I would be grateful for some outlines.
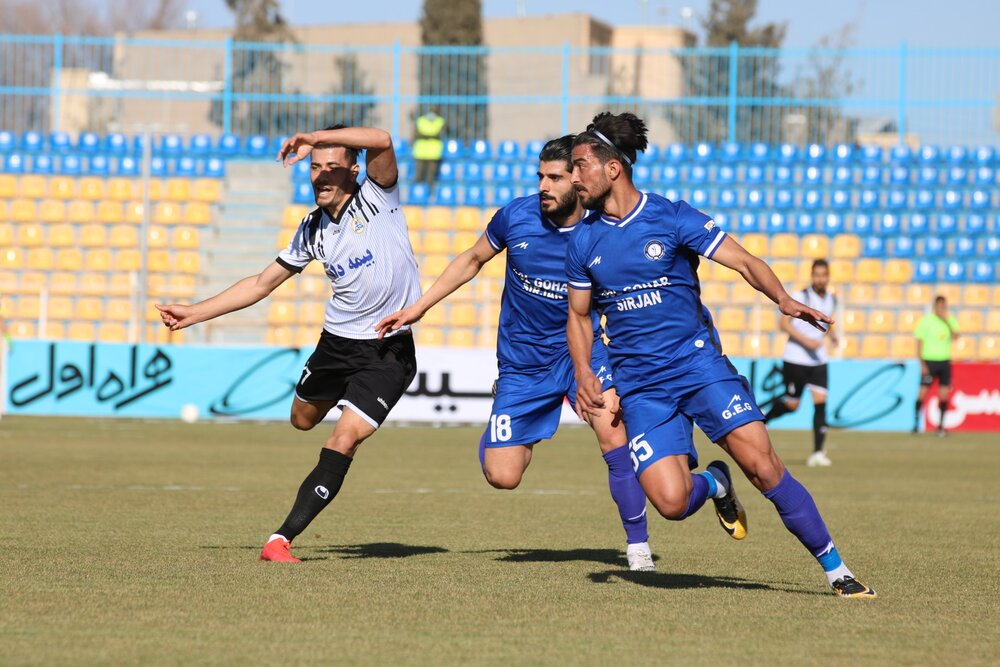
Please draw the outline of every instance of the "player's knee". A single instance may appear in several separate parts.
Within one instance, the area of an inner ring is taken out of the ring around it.
[[[317,422],[306,415],[300,412],[294,410],[291,412],[290,421],[292,426],[297,430],[306,431],[310,430],[315,426]]]
[[[512,490],[518,487],[522,479],[522,473],[516,470],[510,469],[493,469],[486,466],[484,472],[487,482],[496,489],[505,490]]]
[[[789,410],[793,411],[797,410],[800,404],[800,400],[796,398],[790,398],[786,397],[784,400],[785,405]]]
[[[325,447],[341,453],[347,456],[353,457],[357,449],[363,440],[359,439],[352,434],[346,433],[335,433],[326,442]]]
[[[655,493],[648,496],[650,501],[662,517],[668,520],[680,520],[686,513],[690,498],[690,488],[687,493],[683,494],[675,492],[669,492]]]

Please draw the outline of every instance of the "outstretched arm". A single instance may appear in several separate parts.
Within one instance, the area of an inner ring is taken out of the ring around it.
[[[424,294],[413,304],[383,319],[375,327],[381,339],[384,335],[421,319],[428,310],[476,276],[485,264],[498,254],[483,233],[474,245],[461,253],[448,265],[442,274]]]
[[[276,159],[287,167],[306,157],[316,145],[328,144],[366,151],[366,174],[381,186],[387,188],[394,186],[398,178],[398,169],[393,147],[391,135],[385,131],[377,128],[351,127],[333,130],[323,130],[307,133],[297,133],[284,142]]]
[[[244,278],[215,296],[192,305],[178,304],[156,305],[163,322],[172,332],[255,304],[270,294],[294,273],[279,264],[274,262],[257,275]]]
[[[747,283],[776,303],[783,314],[806,321],[821,331],[827,331],[825,324],[830,324],[833,320],[827,315],[795,300],[790,297],[780,281],[766,262],[748,252],[731,237],[727,235],[711,259],[741,274]]]
[[[578,416],[582,419],[586,419],[586,415],[596,416],[606,407],[602,392],[601,382],[594,374],[591,366],[593,342],[593,323],[591,319],[591,290],[569,286],[569,311],[567,325],[567,339],[570,353],[574,366],[577,386],[576,409]]]

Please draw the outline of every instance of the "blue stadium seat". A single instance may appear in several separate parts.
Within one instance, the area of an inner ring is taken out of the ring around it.
[[[921,245],[921,256],[925,258],[939,258],[945,255],[947,248],[944,238],[940,236],[926,236]]]
[[[875,164],[881,164],[883,160],[883,151],[881,147],[876,145],[867,145],[861,148],[861,159],[863,163],[868,165]]]
[[[794,232],[800,235],[815,233],[816,229],[816,221],[813,215],[808,213],[798,213],[794,219]]]
[[[966,236],[955,238],[953,250],[953,254],[957,257],[966,258],[972,258],[976,253],[976,244],[975,240]]]
[[[942,201],[942,207],[946,210],[954,210],[962,207],[964,198],[962,192],[957,190],[945,190]]]
[[[42,134],[35,131],[28,131],[21,134],[20,145],[21,149],[30,153],[36,153],[44,149],[45,142]]]
[[[699,188],[691,189],[689,204],[697,209],[702,210],[709,206],[709,194],[707,190]]]
[[[25,165],[24,158],[21,154],[15,153],[7,155],[3,162],[3,171],[6,173],[23,173],[25,170]]]
[[[895,164],[910,164],[913,160],[913,153],[909,146],[903,145],[896,145],[891,149],[890,161]]]
[[[210,154],[212,149],[210,136],[206,134],[196,134],[190,137],[188,150],[192,154],[198,156],[202,156]],[[276,150],[274,154],[278,154]]]
[[[742,145],[736,142],[726,142],[722,147],[721,152],[721,156],[724,161],[731,162],[735,162],[741,160],[743,156],[743,149]]]
[[[859,208],[863,210],[868,210],[881,207],[881,191],[868,189],[860,192],[858,203]]]
[[[987,257],[995,258],[1000,257],[1000,237],[996,236],[988,236],[985,240],[983,247],[983,254]]]
[[[885,257],[885,243],[883,238],[876,236],[866,236],[863,241],[861,256],[865,258],[881,258]]]
[[[667,199],[674,202],[681,200],[681,196],[679,191],[675,188],[667,188],[662,192],[662,196]]]
[[[837,213],[828,213],[821,219],[822,233],[823,233],[829,236],[835,236],[844,233],[845,229],[845,224],[843,216]]]
[[[122,133],[111,133],[105,136],[103,144],[104,151],[113,156],[124,155],[129,153],[129,146],[127,138]]]
[[[636,164],[633,169],[633,182],[638,186],[644,186],[652,181],[652,168],[648,165],[640,164]]]
[[[793,144],[784,143],[780,145],[777,150],[777,156],[780,162],[789,164],[797,162],[800,158],[798,147]]]
[[[240,153],[242,146],[241,140],[239,136],[231,134],[224,134],[219,137],[216,149],[218,154],[229,157],[235,156]]]
[[[760,231],[760,222],[757,214],[751,213],[741,213],[736,222],[738,233],[751,233]]]
[[[752,145],[750,149],[750,159],[756,162],[765,162],[769,160],[771,156],[770,146],[768,144],[761,142],[757,142]]]
[[[713,219],[720,228],[727,229],[729,224],[730,220],[729,214],[724,212],[717,212],[713,217]]]
[[[966,218],[964,228],[964,233],[973,238],[975,238],[985,233],[987,228],[986,219],[982,214],[971,214]]]
[[[162,177],[167,175],[168,171],[168,166],[167,161],[163,158],[158,156],[154,156],[150,158],[149,166],[150,164],[150,175],[153,177]]]
[[[183,144],[182,139],[179,135],[173,134],[166,134],[159,137],[155,145],[155,150],[165,156],[176,156],[181,154],[183,150]]]
[[[847,190],[834,190],[831,194],[831,208],[838,210],[849,208],[851,204],[851,192]]]
[[[88,158],[86,172],[91,175],[96,176],[107,176],[109,173],[109,162],[107,156],[103,155],[94,155]]]
[[[915,208],[925,210],[933,209],[936,204],[936,197],[934,191],[925,189],[923,189],[916,192],[914,204]]]
[[[795,207],[794,192],[789,189],[779,189],[774,191],[774,198],[773,207],[777,209],[790,209]]]
[[[177,159],[174,174],[180,177],[192,177],[196,175],[196,166],[195,159],[186,155]]]
[[[839,186],[850,186],[853,182],[853,171],[851,167],[844,166],[840,166],[835,168],[832,179],[832,184]]]
[[[788,231],[788,222],[786,216],[782,213],[778,212],[774,212],[767,216],[765,224],[765,233],[772,234],[784,233]]]
[[[978,185],[983,185],[996,186],[996,171],[993,167],[985,166],[981,166],[976,169],[974,182]]]
[[[898,216],[893,214],[885,214],[880,217],[878,221],[878,232],[882,237],[894,236],[900,233],[901,229],[900,221]]]
[[[879,166],[868,165],[862,171],[861,183],[865,185],[880,185],[882,182],[882,168]]]
[[[985,210],[993,207],[993,197],[991,192],[987,190],[976,190],[972,191],[969,206],[972,210]]]
[[[824,182],[824,175],[822,167],[812,166],[808,166],[804,172],[802,182],[808,186],[821,186]]]
[[[907,190],[892,190],[887,194],[886,206],[888,209],[898,211],[907,208],[908,196]]]
[[[456,179],[456,163],[448,161],[443,161],[439,164],[437,177],[440,182],[447,183],[453,183]]]
[[[462,167],[462,179],[464,183],[476,184],[484,181],[484,171],[482,163],[478,162],[465,162]]]
[[[694,184],[698,184],[705,183],[708,179],[708,171],[706,167],[702,165],[697,164],[691,166],[688,171],[687,182]]]
[[[458,202],[456,189],[454,186],[446,184],[438,184],[436,187],[436,191],[434,197],[434,201],[437,205],[446,206],[455,206]]]
[[[311,177],[311,162],[308,160],[300,160],[292,165],[291,171],[293,180],[301,180],[308,181]]]
[[[744,204],[747,208],[758,209],[766,205],[766,199],[764,191],[757,189],[749,189],[744,192]]]
[[[470,185],[464,188],[464,199],[463,203],[467,206],[482,207],[485,205],[485,195],[484,188],[479,185]]]
[[[470,157],[477,160],[488,160],[491,155],[491,147],[488,141],[480,139],[473,142],[470,148]]]
[[[206,160],[205,163],[203,175],[210,178],[223,178],[225,175],[225,165],[224,161],[217,157],[213,157]]]
[[[78,151],[88,154],[96,153],[100,148],[100,140],[97,134],[92,132],[83,132],[78,135],[76,146]]]
[[[660,181],[664,184],[674,184],[678,182],[680,177],[680,172],[677,166],[671,165],[665,165],[662,169],[660,177]]]
[[[997,160],[997,154],[996,149],[992,146],[984,145],[976,148],[973,157],[976,164],[983,166],[993,166]]]
[[[262,135],[252,135],[246,139],[245,148],[245,154],[251,157],[270,157],[270,149],[267,137]]]
[[[722,185],[728,185],[734,183],[736,179],[736,171],[734,167],[730,165],[722,165],[717,169],[715,183]]]
[[[800,207],[804,209],[812,211],[822,208],[824,204],[824,196],[822,191],[817,189],[803,190]]]
[[[315,203],[314,193],[310,184],[301,182],[294,185],[293,196],[293,203],[310,205]],[[413,186],[411,189],[411,195],[413,189],[418,186]]]
[[[525,147],[524,157],[532,161],[537,160],[546,142],[539,140],[528,141]]]
[[[820,144],[810,144],[806,150],[806,158],[809,163],[820,163],[826,161],[826,147]]]
[[[863,236],[872,235],[874,226],[871,215],[867,213],[858,213],[852,218],[851,228],[851,232],[859,236]]]
[[[50,132],[49,139],[49,149],[52,151],[62,153],[68,152],[72,147],[70,136],[67,132],[60,131]]]
[[[773,177],[773,183],[777,185],[791,185],[794,180],[794,172],[793,168],[786,165],[779,165],[774,168]]]
[[[408,139],[399,137],[393,137],[393,143],[394,151],[398,159],[399,158],[407,158],[411,157],[412,148]],[[276,155],[277,151],[275,151]]]
[[[912,237],[908,236],[898,236],[890,243],[890,256],[895,258],[908,259],[915,257],[915,243]]]
[[[515,169],[515,165],[506,162],[494,163],[492,174],[492,180],[498,184],[510,184],[517,180],[519,170]]]
[[[514,197],[514,190],[509,186],[498,186],[493,189],[489,198],[490,205],[495,206],[503,206],[510,202]]]
[[[940,180],[940,173],[937,167],[929,166],[924,166],[919,169],[918,176],[918,183],[923,186],[936,186]]]
[[[911,174],[909,167],[898,165],[892,168],[890,172],[890,185],[901,186],[910,184]]]
[[[641,155],[641,159],[645,162],[654,162],[659,161],[661,152],[659,147],[655,144],[648,144],[647,148]]]
[[[407,159],[402,159],[397,161],[398,177],[399,182],[403,183],[407,183],[411,181],[413,176],[414,168],[413,162]],[[293,179],[297,177],[293,173]],[[296,166],[300,163],[296,163]]]
[[[926,234],[930,228],[927,216],[921,213],[915,213],[909,216],[907,224],[907,230],[910,235],[914,237]]]
[[[270,142],[270,151],[269,155],[273,157],[279,155],[284,143],[288,137],[284,135],[280,135],[272,138]],[[396,153],[397,159],[400,153]]]
[[[953,166],[947,170],[947,184],[955,186],[961,186],[966,184],[968,180],[968,170],[962,166]]]
[[[59,171],[62,174],[72,176],[79,176],[82,172],[81,158],[78,155],[71,154],[61,157]]]
[[[958,283],[965,282],[966,274],[966,267],[964,263],[956,261],[949,261],[944,263],[942,270],[943,281],[947,283]]]
[[[958,224],[957,219],[954,215],[948,214],[942,214],[936,217],[935,231],[937,234],[944,235],[953,235],[957,233],[958,229]]]
[[[735,190],[727,188],[718,191],[718,196],[717,207],[725,209],[732,209],[737,207],[737,194]]]
[[[521,185],[532,191],[532,195],[537,190],[538,178],[537,180],[538,161],[528,161],[521,164],[519,168],[515,164],[515,173],[519,174],[519,181]]]
[[[666,156],[667,160],[673,163],[679,163],[684,161],[687,156],[687,150],[686,145],[675,143],[667,146],[666,149]]]
[[[137,160],[131,156],[123,156],[118,161],[116,174],[120,176],[127,177],[137,176],[139,173],[139,166]]]
[[[4,130],[5,131],[0,131],[0,152],[6,153],[10,152],[16,148],[16,140],[14,135],[12,132]]]
[[[465,155],[465,149],[462,141],[453,138],[446,140],[444,143],[443,158],[444,161],[462,159]]]
[[[971,281],[977,283],[983,283],[992,284],[996,279],[996,269],[993,263],[982,261],[974,261],[971,266]]]
[[[53,173],[54,169],[53,159],[49,154],[43,153],[37,153],[32,157],[31,164],[31,172],[37,174],[49,174]]]
[[[758,184],[763,182],[765,171],[763,167],[759,165],[750,165],[746,167],[744,174],[744,181],[748,184]]]
[[[705,142],[701,142],[696,144],[693,151],[694,160],[706,162],[713,159],[715,152],[714,146],[710,143]]]
[[[849,144],[837,144],[833,150],[833,158],[838,163],[851,163],[855,158],[854,146]]]
[[[935,165],[939,163],[941,159],[940,151],[937,147],[929,145],[924,145],[919,148],[918,155],[919,162],[923,165]]]
[[[968,160],[968,150],[962,146],[951,146],[947,152],[947,159],[950,164],[957,165],[964,165]]]
[[[520,153],[518,145],[516,142],[509,140],[505,140],[500,143],[497,148],[497,158],[508,160],[512,160],[520,158]]]
[[[913,281],[919,283],[933,283],[937,281],[937,267],[935,263],[927,260],[914,261]]]

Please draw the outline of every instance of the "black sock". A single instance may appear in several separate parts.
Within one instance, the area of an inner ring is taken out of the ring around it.
[[[827,429],[825,410],[825,403],[819,403],[814,405],[813,429],[814,431],[814,451],[819,452],[823,450]]]
[[[305,479],[300,487],[293,507],[285,521],[276,532],[290,541],[300,534],[319,513],[330,503],[340,490],[351,463],[351,458],[339,452],[324,447],[321,452],[318,464]]]
[[[949,406],[947,400],[941,399],[939,404],[940,406],[940,419],[938,428],[942,431],[945,429],[945,416]]]
[[[920,415],[922,404],[921,400],[917,399],[915,403],[915,409],[914,430],[919,430],[920,424]]]
[[[783,399],[776,400],[771,408],[765,416],[765,423],[769,422],[772,420],[789,413],[794,412],[794,410],[788,407],[788,406]]]

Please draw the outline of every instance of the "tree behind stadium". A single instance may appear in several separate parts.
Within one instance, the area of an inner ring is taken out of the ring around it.
[[[441,53],[434,50],[419,55],[419,93],[421,97],[442,96],[465,98],[486,96],[487,88],[485,54],[478,48],[470,48],[466,53]],[[480,0],[466,0],[460,3],[449,0],[424,0],[420,24],[423,47],[453,46],[482,47],[483,37]],[[449,101],[439,102],[428,100],[416,111],[420,113],[432,105],[446,121],[445,132],[447,136],[467,141],[487,136],[488,131],[488,115],[486,103],[478,101],[456,104]]]

